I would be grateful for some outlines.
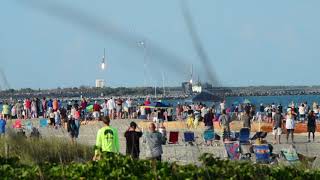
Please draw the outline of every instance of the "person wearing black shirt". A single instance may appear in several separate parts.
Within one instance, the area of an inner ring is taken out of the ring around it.
[[[316,118],[314,114],[314,111],[311,111],[308,116],[308,125],[307,123],[308,131],[308,142],[310,142],[310,136],[312,132],[313,135],[313,142],[315,139],[316,123]]]
[[[131,156],[132,158],[137,159],[139,158],[140,150],[139,144],[139,140],[142,136],[142,133],[140,129],[138,128],[136,123],[131,121],[129,129],[126,131],[124,135],[126,139],[126,154]]]
[[[204,123],[206,127],[212,129],[213,127],[213,123],[214,115],[211,107],[206,115],[205,113],[204,119]]]

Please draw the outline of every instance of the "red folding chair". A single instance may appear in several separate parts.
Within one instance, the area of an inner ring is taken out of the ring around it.
[[[171,132],[169,132],[169,144],[178,144],[179,134],[179,132],[175,131]]]
[[[16,129],[21,129],[22,128],[22,124],[21,119],[20,121],[19,119],[15,121],[13,125],[13,128]]]

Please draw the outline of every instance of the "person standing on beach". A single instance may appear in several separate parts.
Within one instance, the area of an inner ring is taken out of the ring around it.
[[[287,114],[286,121],[287,139],[287,144],[288,142],[290,133],[291,135],[291,139],[293,144],[294,142],[294,135],[295,123],[294,116],[293,116],[291,111],[290,110]]]
[[[156,125],[153,123],[152,122],[149,126],[149,132],[146,132],[143,137],[143,141],[146,145],[146,155],[147,159],[161,161],[162,155],[163,154],[162,145],[166,142],[165,138],[160,132],[156,131]]]
[[[130,125],[130,126],[127,131],[126,131],[124,135],[126,139],[126,154],[131,156],[132,158],[137,159],[139,158],[140,151],[139,140],[142,136],[142,133],[140,127],[139,129],[137,125],[135,122],[131,122]]]
[[[47,110],[47,102],[46,97],[43,97],[42,102],[42,112],[43,118],[46,118]]]
[[[213,123],[214,115],[212,108],[209,108],[208,112],[205,114],[204,118],[204,122],[206,129],[213,129],[214,125]]]
[[[3,118],[7,120],[8,118],[9,120],[10,112],[10,107],[7,102],[8,101],[5,101],[2,107],[2,115],[5,117]]]
[[[274,136],[274,144],[276,143],[280,144],[281,142],[280,143],[282,131],[282,123],[283,119],[281,113],[280,114],[280,109],[277,109],[276,112],[275,116],[274,114],[273,128],[273,132],[272,132]],[[278,135],[278,139],[277,141],[277,137]]]
[[[114,111],[116,106],[115,103],[114,99],[111,97],[108,101],[107,105],[108,107],[109,113],[109,117],[110,119],[114,119]]]
[[[133,102],[131,98],[128,98],[126,102],[126,104],[128,108],[128,115],[129,119],[132,119],[133,118],[132,113],[133,115]]]
[[[101,153],[108,153],[106,154],[115,153],[119,153],[120,148],[119,143],[118,130],[110,126],[110,119],[108,116],[102,118],[103,122],[106,125],[100,129],[99,130],[97,134],[95,149],[95,154],[93,158],[94,161],[99,160],[101,156]]]
[[[246,110],[244,114],[242,115],[240,119],[243,123],[243,127],[246,128],[252,129],[251,128],[251,120],[250,111]]]
[[[304,104],[301,104],[299,107],[299,120],[302,122],[306,121],[305,120],[305,111],[306,109]]]
[[[223,109],[222,114],[219,118],[219,122],[221,127],[222,127],[223,131],[223,140],[227,140],[225,139],[229,140],[230,138],[230,116],[227,115],[226,110],[224,110]]]
[[[151,116],[150,118],[151,114],[151,109],[149,108],[145,108],[145,111],[147,115],[147,120],[150,120]],[[151,104],[150,99],[148,96],[144,102],[144,106],[149,106]]]
[[[311,111],[308,116],[307,118],[308,120],[308,125],[307,123],[308,131],[308,142],[311,142],[310,139],[311,132],[313,135],[313,143],[315,139],[316,123],[316,117],[314,113],[314,111]]]

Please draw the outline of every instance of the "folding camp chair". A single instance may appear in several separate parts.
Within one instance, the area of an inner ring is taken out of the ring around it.
[[[27,121],[24,121],[23,125],[25,129],[31,131],[32,129],[32,124],[30,120],[25,120]]]
[[[256,158],[256,162],[258,163],[269,164],[271,162],[270,153],[269,145],[267,144],[263,144],[259,145],[253,145],[254,155],[255,153]]]
[[[40,124],[40,128],[47,127],[48,125],[48,120],[46,119],[40,119],[39,124]]]
[[[187,132],[184,132],[184,142],[189,143],[187,144],[194,145],[191,143],[195,142],[195,136],[194,132],[189,131],[185,131]]]
[[[240,160],[240,147],[238,142],[234,141],[227,141],[225,142],[224,143],[225,147],[228,157],[229,160]]]
[[[248,128],[243,128],[240,130],[239,139],[239,143],[242,144],[250,144],[250,129]]]
[[[179,134],[179,132],[177,131],[173,131],[169,132],[169,140],[168,144],[178,144]]]
[[[251,138],[251,142],[252,141],[259,139],[265,139],[267,135],[267,132],[256,132],[256,134]]]
[[[20,119],[19,119],[15,121],[13,125],[13,128],[16,129],[21,129],[22,127],[22,123]]]
[[[294,148],[288,148],[290,149],[285,149],[281,150],[281,151],[282,158],[283,156],[285,160],[291,164],[299,163],[300,162],[298,154]]]

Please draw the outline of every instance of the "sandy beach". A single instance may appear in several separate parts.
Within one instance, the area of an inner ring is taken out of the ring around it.
[[[222,142],[217,142],[215,146],[203,146],[203,135],[202,137],[203,130],[202,125],[195,129],[191,130],[191,131],[195,132],[195,137],[196,141],[193,146],[186,144],[183,140],[183,132],[188,130],[184,125],[183,127],[184,122],[176,122],[169,122],[165,123],[167,128],[167,132],[174,131],[179,131],[179,144],[171,145],[164,145],[163,148],[164,149],[163,160],[167,161],[172,162],[176,161],[183,164],[190,163],[199,163],[198,159],[201,154],[206,153],[212,153],[216,156],[222,158],[226,158],[226,154],[225,149]],[[320,146],[320,137],[318,140],[320,133],[316,133],[316,141],[311,143],[307,142],[307,133],[301,133],[299,134],[295,134],[295,145],[298,152],[307,156],[319,156],[320,154],[319,150]],[[103,127],[103,122],[98,122],[89,122],[85,125],[81,125],[80,134],[78,140],[79,143],[94,146],[97,132],[99,128]],[[120,138],[120,152],[125,154],[125,139],[123,135],[132,120],[138,123],[141,128],[145,131],[147,126],[149,122],[141,120],[132,119],[122,119],[120,120],[112,120],[110,125],[118,129]],[[68,132],[64,128],[57,129],[51,128],[45,127],[47,128],[39,128],[41,134],[43,138],[49,138],[53,137],[58,138],[63,138],[71,141]],[[286,144],[285,133],[282,136],[282,144],[278,144],[274,145],[274,152],[278,153],[284,148],[288,148],[291,144]],[[141,148],[140,158],[145,158],[144,144],[141,143]],[[34,119],[30,121],[32,122],[33,126],[38,127],[39,125],[39,119]],[[273,135],[269,132],[267,138],[268,142],[273,142]],[[11,122],[9,122],[7,127],[11,126]],[[233,126],[234,128],[237,126]]]

